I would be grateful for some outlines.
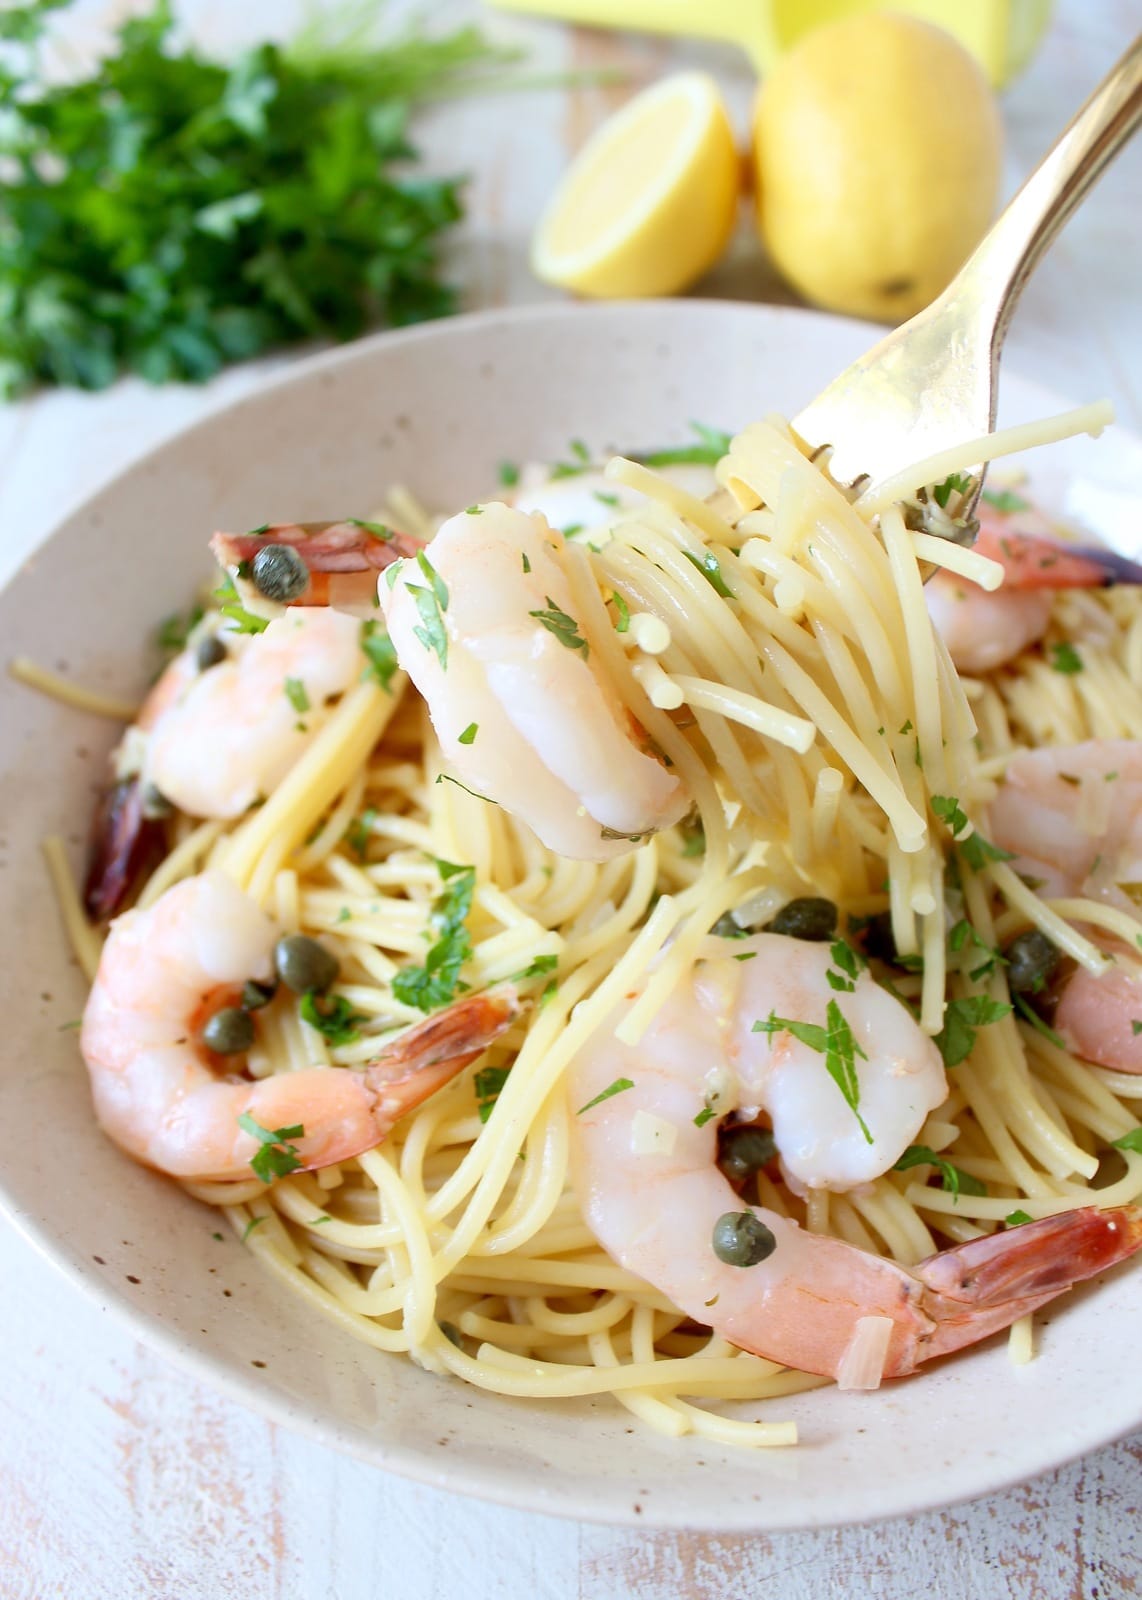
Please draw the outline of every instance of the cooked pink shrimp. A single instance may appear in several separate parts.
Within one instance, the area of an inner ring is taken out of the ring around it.
[[[1142,743],[1128,740],[1107,740],[1021,752],[1011,761],[990,809],[990,833],[997,844],[1013,853],[1015,869],[1038,881],[1045,897],[1087,895],[1133,911],[1134,903],[1125,887],[1142,883]],[[1135,952],[1121,945],[1104,943],[1119,965],[1102,976],[1077,968],[1057,990],[1053,1024],[1070,1048],[1086,1059],[1123,1072],[1142,1073],[1142,971]]]
[[[822,1023],[829,992],[870,1060],[859,1060],[860,1111],[879,1145],[866,1176],[891,1166],[934,1098],[923,1056],[930,1047],[900,1004],[862,975],[853,993],[832,993],[816,978],[813,1005],[806,1011],[803,978],[785,986],[774,946],[794,942],[763,934],[735,947],[735,954],[753,953],[727,1027],[714,973],[669,1000],[637,1047],[625,1047],[612,1037],[617,1014],[580,1053],[571,1071],[574,1176],[586,1220],[604,1249],[625,1268],[653,1285],[690,1317],[753,1353],[863,1389],[911,1372],[924,1361],[977,1342],[1142,1247],[1142,1213],[1131,1208],[1073,1211],[946,1250],[910,1269],[815,1233],[765,1208],[745,1205],[717,1167],[717,1123],[702,1118],[711,1062],[733,1065],[742,1083],[738,1098],[765,1104],[774,1072],[767,1038],[750,1031],[778,995],[786,1017]],[[787,1052],[790,1082],[815,1076],[821,1097],[831,1092],[850,1124],[853,1149],[863,1143],[854,1113],[826,1072],[823,1057],[793,1061],[796,1045],[788,1034],[775,1030],[773,1060]],[[894,1099],[911,1101],[889,1140],[881,1138],[878,1119]],[[797,1133],[782,1125],[774,1107],[774,1133],[783,1161],[789,1163]],[[882,1047],[886,1025],[903,1039],[911,1026],[919,1040]],[[828,963],[827,947],[806,946],[823,970]],[[802,1130],[811,1143],[818,1137],[814,1116]]]
[[[979,534],[973,549],[1004,566],[1005,579],[999,590],[987,592],[971,581],[947,572],[937,572],[924,588],[929,613],[959,671],[977,674],[993,670],[1037,641],[1046,631],[1057,590],[1142,582],[1142,569],[1108,549],[1064,544],[1052,537],[1051,523],[1031,507],[1005,514],[981,501]]]
[[[118,911],[142,858],[162,831],[148,813],[156,798],[197,817],[233,818],[267,796],[306,750],[329,718],[335,701],[358,680],[365,665],[357,618],[325,607],[293,607],[255,635],[221,630],[214,647],[220,658],[200,666],[199,645],[188,647],[168,665],[145,701],[135,724],[126,732],[115,757],[119,781],[102,800],[94,821],[84,901],[89,914],[98,921]]]
[[[268,525],[258,533],[234,534],[216,531],[209,544],[220,566],[236,574],[239,569],[250,571],[256,558],[272,545],[285,546],[297,552],[308,574],[308,583],[285,602],[292,605],[375,608],[377,574],[396,560],[415,554],[421,542],[402,531],[377,522],[350,519],[342,521]]]
[[[691,804],[683,784],[648,747],[608,679],[578,617],[566,568],[565,541],[541,516],[490,503],[446,521],[418,561],[403,561],[393,584],[382,581],[378,591],[398,658],[426,701],[444,753],[465,783],[522,818],[549,848],[576,859],[604,860],[630,849],[630,840],[679,821]]]
[[[396,1122],[473,1061],[514,1019],[520,1008],[511,989],[470,996],[407,1032],[363,1069],[312,1068],[254,1081],[235,1076],[224,1064],[239,1058],[215,1056],[200,1040],[202,1025],[220,1008],[234,1003],[245,981],[269,979],[277,929],[256,904],[221,873],[208,872],[175,885],[146,911],[129,911],[112,925],[84,1016],[80,1046],[90,1074],[98,1121],[111,1138],[138,1161],[178,1177],[220,1181],[247,1177],[260,1141],[238,1125],[245,1114],[267,1131],[301,1129],[287,1139],[299,1169],[316,1169],[356,1155],[382,1142]]]

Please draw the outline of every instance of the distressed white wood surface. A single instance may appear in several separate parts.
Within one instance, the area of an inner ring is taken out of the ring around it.
[[[285,1432],[169,1368],[63,1280],[9,1229],[0,1229],[5,1382],[0,1387],[0,1595],[5,1600],[199,1600],[333,1596],[336,1600],[534,1597],[539,1600],[711,1600],[770,1591],[786,1600],[971,1595],[976,1600],[1116,1600],[1142,1589],[1138,1512],[1142,1435],[989,1501],[869,1528],[747,1538],[609,1530],[493,1508],[401,1482]],[[1127,154],[1073,222],[1027,291],[1010,340],[1009,365],[1080,400],[1110,394],[1124,424],[1142,432],[1142,334],[1137,197],[1142,190],[1142,146]],[[629,86],[529,94],[441,109],[421,128],[422,143],[440,170],[472,170],[469,222],[454,251],[468,306],[546,298],[525,269],[528,230],[566,155],[629,90]],[[46,393],[0,413],[0,581],[20,564],[67,507],[144,448],[258,379],[262,368],[229,372],[204,391],[123,384],[101,397]],[[1011,188],[1139,26],[1138,0],[1060,0],[1055,26],[1031,70],[1004,98]],[[496,15],[496,33],[527,44],[534,61],[551,67],[620,65],[634,84],[679,64],[701,64],[721,79],[745,129],[751,84],[743,62],[725,49],[577,32]],[[210,37],[288,28],[301,0],[186,0],[191,25]],[[785,300],[745,226],[730,258],[701,288],[704,293]],[[429,6],[433,20],[467,19],[479,9],[469,0]],[[81,0],[85,26],[113,8],[112,0]]]

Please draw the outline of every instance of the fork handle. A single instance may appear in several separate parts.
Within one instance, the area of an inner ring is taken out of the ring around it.
[[[1106,167],[1142,122],[1142,38],[1140,34],[1075,116],[1053,147],[1025,182],[961,272],[954,288],[976,300],[982,312],[992,317],[992,360],[994,365],[1021,290],[1045,251]]]

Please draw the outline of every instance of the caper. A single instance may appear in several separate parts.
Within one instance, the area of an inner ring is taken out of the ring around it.
[[[232,1006],[223,1008],[213,1014],[203,1027],[202,1038],[206,1046],[216,1054],[229,1055],[247,1051],[254,1041],[255,1030],[253,1021],[244,1009]]]
[[[749,1125],[738,1125],[725,1128],[720,1135],[719,1148],[719,1163],[725,1176],[732,1182],[743,1182],[774,1159],[776,1152],[776,1145],[772,1132],[765,1128]]]
[[[767,926],[767,931],[807,941],[823,941],[832,939],[836,932],[838,916],[836,905],[830,900],[819,897],[802,897],[791,900],[781,909]]]
[[[868,957],[882,960],[892,965],[899,959],[893,933],[891,912],[886,910],[870,917],[864,927],[862,933],[862,940],[865,953]]]
[[[339,971],[339,964],[335,956],[316,940],[308,936],[299,934],[284,937],[277,942],[274,952],[275,969],[280,979],[288,988],[297,993],[327,989],[335,980]]]
[[[216,634],[206,634],[200,639],[195,652],[195,662],[198,672],[204,672],[224,660],[228,654],[226,646]]]
[[[256,588],[269,599],[285,603],[297,599],[305,590],[309,581],[309,572],[303,559],[294,547],[281,544],[266,544],[257,551],[251,564],[251,578]]]
[[[751,1210],[740,1213],[723,1214],[714,1225],[712,1239],[714,1255],[725,1264],[744,1268],[753,1266],[766,1259],[776,1248],[775,1235]]]
[[[249,979],[243,986],[241,997],[241,1005],[245,1011],[255,1011],[267,1005],[273,998],[276,992],[277,984],[276,980],[268,983],[264,983]]]
[[[1061,952],[1055,944],[1037,928],[1020,933],[1003,951],[1008,964],[1008,983],[1013,992],[1024,994],[1041,992],[1053,978],[1061,958]]]

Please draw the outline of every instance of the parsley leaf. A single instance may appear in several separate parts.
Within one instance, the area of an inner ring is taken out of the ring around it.
[[[444,886],[442,894],[434,901],[430,917],[428,937],[433,940],[423,966],[405,966],[393,978],[392,992],[400,1002],[427,1012],[447,1004],[465,987],[459,976],[463,964],[472,954],[471,939],[466,926],[475,887],[475,868],[438,860],[436,864]]]
[[[1013,993],[1013,1002],[1017,1010],[1034,1029],[1059,1049],[1066,1050],[1066,1044],[1061,1035],[1050,1027],[1030,1005],[1022,994]]]
[[[375,619],[366,619],[361,623],[360,636],[360,647],[368,662],[365,676],[372,675],[384,690],[391,693],[392,680],[399,668],[397,653],[388,634]]]
[[[620,633],[625,633],[629,631],[630,623],[630,612],[629,607],[623,597],[616,590],[610,597],[616,608],[619,619],[615,625],[615,632]]]
[[[957,1201],[960,1194],[980,1197],[988,1195],[986,1185],[976,1178],[926,1146],[912,1145],[907,1148],[894,1166],[894,1171],[905,1171],[919,1165],[930,1165],[937,1169],[943,1189],[953,1194]]]
[[[414,627],[413,632],[427,650],[436,652],[443,669],[447,667],[448,637],[443,624],[443,613],[447,608],[449,596],[447,589],[422,549],[416,556],[417,564],[429,580],[430,588],[406,582],[406,589],[413,597],[423,625]]]
[[[773,1011],[765,1021],[755,1021],[751,1031],[767,1033],[771,1039],[775,1032],[786,1031],[808,1047],[824,1054],[826,1070],[833,1079],[856,1118],[866,1142],[872,1144],[874,1139],[859,1112],[860,1088],[855,1058],[867,1060],[867,1056],[853,1035],[849,1024],[834,999],[827,1004],[825,1026],[806,1023],[779,1017]]]
[[[866,959],[843,938],[839,937],[832,941],[830,949],[831,960],[839,970],[828,969],[826,973],[827,981],[832,989],[843,992],[852,992],[860,972],[867,964]]]
[[[933,813],[946,823],[961,854],[973,870],[980,871],[989,860],[1013,860],[1012,854],[991,843],[975,830],[966,837],[960,837],[964,829],[971,825],[969,819],[955,796],[932,795],[930,802]]]
[[[711,551],[707,551],[700,557],[684,549],[682,553],[688,561],[700,571],[718,594],[724,598],[733,599],[733,594],[724,579],[718,559]]]
[[[284,692],[292,708],[301,715],[311,709],[311,704],[303,682],[299,678],[286,677],[284,681]]]
[[[175,613],[164,618],[156,632],[156,644],[163,653],[173,655],[180,653],[186,646],[190,634],[204,614],[202,605],[195,604],[186,615]]]
[[[1131,1130],[1120,1138],[1112,1141],[1113,1147],[1119,1150],[1142,1154],[1142,1125]]]
[[[405,129],[416,103],[504,81],[495,68],[516,54],[489,44],[473,26],[434,36],[413,29],[382,45],[327,19],[285,48],[262,43],[228,65],[210,60],[180,39],[172,5],[160,0],[146,14],[120,24],[116,48],[85,81],[50,86],[31,80],[21,52],[0,59],[0,93],[9,166],[3,185],[4,241],[0,254],[0,394],[13,395],[40,381],[100,390],[129,370],[152,382],[206,380],[224,365],[277,345],[323,337],[352,339],[374,323],[405,324],[451,311],[455,295],[441,280],[436,241],[462,216],[461,181],[424,176]],[[0,36],[34,45],[54,5],[43,1],[0,8]],[[56,174],[49,183],[41,175],[45,160]]]
[[[345,839],[361,862],[366,859],[372,834],[373,824],[376,820],[378,813],[376,807],[368,806],[359,818],[353,818],[346,830]]]
[[[618,1094],[634,1088],[633,1080],[623,1077],[619,1077],[592,1099],[578,1110],[577,1115],[581,1115],[610,1098]]]
[[[729,452],[733,437],[731,433],[691,421],[691,428],[701,442],[693,445],[674,447],[637,455],[632,458],[651,468],[659,468],[676,465],[695,464],[713,466]]]
[[[1030,510],[1030,502],[1010,490],[991,491],[984,487],[981,497],[984,501],[999,511],[1007,513]]]
[[[953,492],[964,493],[970,488],[971,480],[967,474],[951,474],[940,484],[933,487],[932,492],[932,497],[942,510],[946,508]]]
[[[478,730],[478,724],[472,721],[458,736],[458,742],[463,745],[469,746],[474,743]]]
[[[934,1039],[948,1069],[958,1065],[969,1056],[974,1046],[978,1028],[995,1022],[1011,1013],[1011,1004],[994,1001],[986,995],[974,995],[950,1000],[946,1006],[943,1027]]]
[[[498,473],[499,481],[502,486],[510,488],[518,485],[520,477],[520,470],[517,464],[506,460],[499,464]]]
[[[475,1073],[473,1081],[477,1102],[477,1110],[481,1123],[487,1122],[507,1079],[510,1067],[485,1067]]]
[[[322,996],[311,990],[302,996],[299,1008],[302,1019],[319,1031],[332,1046],[351,1044],[361,1036],[356,1024],[368,1020],[366,1015],[354,1011],[349,1001],[343,996]]]
[[[1050,666],[1057,672],[1066,675],[1073,675],[1083,671],[1083,662],[1074,646],[1066,640],[1052,644],[1049,648]]]
[[[1007,1215],[1004,1219],[1005,1226],[1010,1227],[1023,1225],[1031,1222],[1033,1219],[1025,1210],[1017,1209]]]
[[[393,531],[388,525],[379,522],[356,518],[346,518],[346,522],[351,526],[358,527],[380,541],[387,543],[391,542],[394,536]]]
[[[569,649],[582,651],[585,660],[589,653],[588,643],[579,632],[577,622],[557,606],[550,596],[545,596],[548,609],[531,610],[528,614],[540,621],[545,628],[553,634],[562,645]]]
[[[251,1159],[250,1165],[254,1173],[262,1182],[267,1184],[300,1168],[302,1164],[296,1147],[288,1141],[304,1136],[305,1129],[301,1124],[281,1127],[273,1130],[262,1127],[251,1114],[243,1113],[237,1117],[238,1126],[259,1141],[260,1148]]]

